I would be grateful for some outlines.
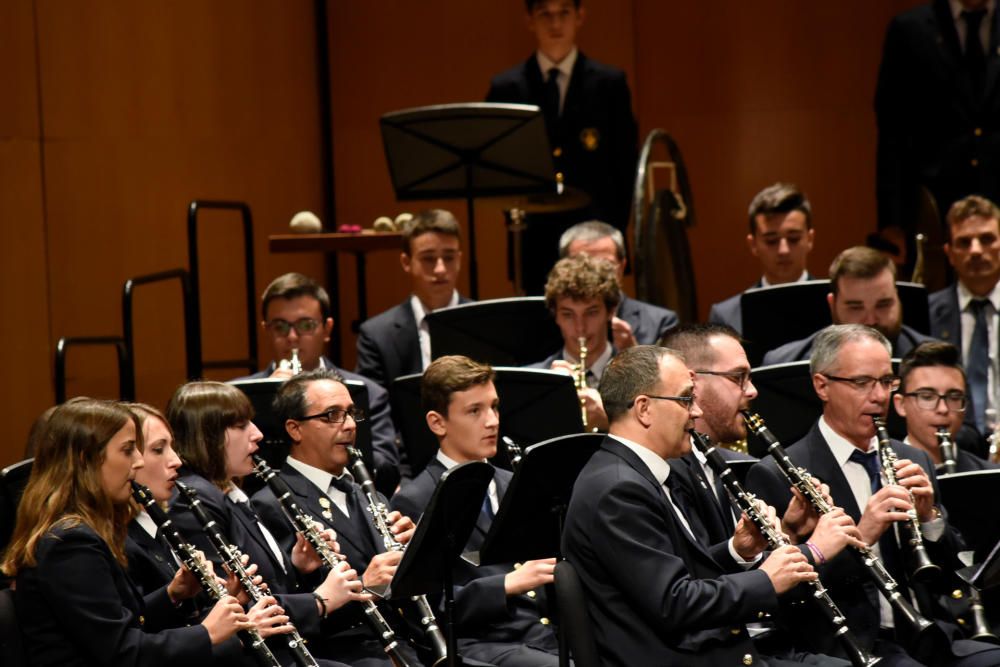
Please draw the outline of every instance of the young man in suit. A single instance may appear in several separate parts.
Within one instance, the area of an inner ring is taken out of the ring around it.
[[[774,183],[756,194],[749,205],[749,231],[746,240],[749,251],[761,264],[762,276],[750,289],[814,279],[807,271],[807,261],[814,242],[811,205],[806,197],[796,186],[786,183]],[[741,294],[738,294],[712,305],[708,319],[710,323],[725,324],[742,334]]]
[[[860,324],[873,327],[890,340],[892,357],[901,357],[918,344],[932,339],[903,324],[902,308],[895,284],[896,266],[886,255],[869,247],[855,246],[840,253],[833,261],[830,268],[830,292],[827,296],[832,322],[836,324]],[[818,332],[806,338],[787,343],[766,353],[763,359],[763,365],[784,363],[809,359]]]
[[[823,403],[823,415],[805,438],[787,448],[790,461],[828,484],[833,502],[844,509],[856,523],[864,542],[877,548],[888,571],[908,598],[910,593],[920,596],[923,613],[932,614],[933,608],[922,586],[906,582],[905,555],[896,540],[894,524],[910,520],[907,511],[914,510],[931,560],[946,570],[960,567],[956,554],[964,545],[937,504],[938,492],[933,462],[926,452],[894,440],[889,444],[898,459],[894,466],[898,485],[884,483],[873,418],[886,416],[891,393],[899,387],[899,378],[892,374],[889,342],[879,331],[863,325],[830,325],[817,335],[810,362],[814,389]],[[819,568],[824,583],[860,642],[889,664],[916,665],[916,659],[938,665],[998,665],[998,653],[994,647],[964,640],[946,641],[930,655],[911,656],[906,646],[910,626],[877,591],[860,559],[842,553],[826,560]],[[748,486],[764,500],[783,512],[792,497],[789,485],[771,458],[755,465],[748,475]],[[789,621],[802,648],[837,655],[839,650],[832,635],[826,633],[813,611],[805,607]]]
[[[281,275],[269,284],[262,295],[262,327],[271,346],[273,359],[266,369],[242,379],[289,379],[292,375],[290,362],[295,349],[302,370],[326,369],[340,374],[344,379],[364,382],[368,392],[368,408],[371,431],[375,473],[380,482],[387,481],[389,486],[395,487],[399,479],[399,454],[396,444],[397,435],[391,416],[387,391],[378,383],[367,377],[338,368],[324,354],[324,348],[329,339],[334,325],[329,296],[324,288],[305,275],[293,272]]]
[[[540,587],[552,583],[555,558],[523,562],[518,568],[512,564],[472,567],[461,560],[457,566],[456,624],[461,655],[499,666],[552,667],[558,664],[558,645],[555,635],[538,608],[542,600]],[[494,373],[491,367],[462,356],[445,356],[434,361],[425,371],[421,385],[421,398],[429,429],[437,436],[440,448],[435,457],[419,475],[393,496],[392,507],[409,516],[420,516],[444,472],[458,464],[488,459],[496,454],[499,428],[497,392],[493,383]],[[496,468],[477,523],[465,550],[479,550],[512,476],[509,472]]]
[[[353,445],[356,427],[354,407],[349,392],[335,373],[318,369],[299,374],[283,384],[275,401],[275,411],[284,424],[292,443],[289,457],[278,472],[291,488],[296,503],[325,528],[333,528],[341,552],[359,573],[366,589],[389,584],[402,555],[401,551],[386,551],[368,508],[368,500],[347,469],[350,458],[346,447]],[[349,627],[324,640],[324,651],[354,665],[389,665],[388,660],[372,630],[363,623],[363,609],[358,605],[349,605],[332,613],[337,628]],[[284,552],[290,552],[295,542],[296,534],[271,490],[266,487],[253,496],[252,503],[262,522],[273,535]],[[390,513],[387,518],[394,536],[404,544],[412,535],[413,521],[397,513]],[[387,609],[383,614],[387,619],[399,616]],[[402,636],[402,628],[396,628],[398,636]],[[416,658],[404,647],[408,657]]]
[[[611,326],[613,345],[620,350],[637,344],[654,344],[669,330],[677,326],[679,322],[677,314],[671,310],[631,298],[622,292]],[[618,280],[621,286],[627,263],[627,255],[624,236],[620,230],[606,223],[593,220],[574,225],[563,233],[559,241],[559,257],[563,258],[583,254],[611,262],[615,267]]]
[[[403,232],[403,245],[400,261],[402,269],[409,276],[412,294],[403,303],[367,320],[361,326],[357,343],[358,355],[356,372],[373,380],[387,388],[396,377],[420,372],[430,364],[431,348],[429,330],[425,318],[428,312],[470,301],[458,294],[456,284],[461,265],[462,254],[458,221],[450,212],[440,209],[419,212],[407,225]]]
[[[919,448],[931,457],[938,473],[942,473],[944,461],[936,433],[945,429],[954,440],[962,427],[963,419],[969,404],[966,387],[966,374],[961,364],[959,351],[953,344],[942,342],[927,342],[918,346],[904,357],[899,367],[900,389],[893,397],[897,413],[906,420],[907,429],[906,444]],[[962,449],[956,449],[956,469],[952,472],[967,472],[998,467]]]
[[[945,244],[945,251],[958,279],[954,284],[929,296],[929,308],[932,334],[959,347],[968,375],[970,405],[965,420],[983,435],[989,434],[991,420],[987,410],[996,411],[998,372],[998,337],[997,314],[1000,307],[1000,211],[994,203],[982,197],[972,195],[955,202],[948,212],[949,242]]]
[[[576,38],[586,19],[586,11],[579,0],[525,0],[526,24],[536,41],[537,49],[526,61],[493,77],[486,98],[487,102],[537,105],[542,109],[556,173],[566,186],[579,190],[589,196],[590,204],[575,210],[543,215],[529,215],[524,236],[523,281],[528,294],[537,293],[544,282],[544,269],[554,263],[556,242],[561,232],[574,223],[594,218],[606,221],[624,233],[628,224],[638,157],[638,128],[632,112],[630,93],[624,72],[589,58],[577,48]]]
[[[563,338],[563,347],[542,361],[529,367],[549,369],[568,374],[578,373],[581,355],[581,340],[586,348],[585,373],[586,387],[577,390],[586,409],[588,427],[606,430],[607,420],[596,388],[615,351],[608,337],[621,292],[614,265],[608,261],[582,254],[559,260],[549,273],[545,288],[545,303],[552,313]]]
[[[599,388],[611,422],[609,434],[576,480],[567,515],[562,543],[564,555],[577,571],[585,590],[594,636],[604,665],[675,664],[692,665],[767,664],[759,658],[743,624],[778,608],[777,596],[816,576],[806,557],[793,546],[778,549],[756,567],[766,543],[758,531],[742,518],[729,541],[708,548],[695,537],[700,529],[697,516],[688,510],[668,461],[690,451],[689,428],[702,413],[695,400],[694,375],[675,352],[654,346],[636,346],[622,351],[607,368]]]

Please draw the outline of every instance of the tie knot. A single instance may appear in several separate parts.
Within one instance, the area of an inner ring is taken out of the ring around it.
[[[991,303],[988,299],[979,298],[973,299],[969,302],[969,310],[974,313],[985,312]]]
[[[547,75],[547,83],[557,83],[560,72],[559,68],[553,67],[548,70]]]
[[[967,26],[971,29],[978,29],[987,12],[984,8],[974,10],[963,10],[960,15],[966,23]]]
[[[344,475],[339,478],[331,478],[330,487],[338,490],[349,496],[352,491],[352,484],[347,475]]]
[[[863,465],[867,467],[873,462],[877,464],[876,456],[878,451],[874,450],[864,452],[858,449],[854,449],[850,455],[849,460]]]

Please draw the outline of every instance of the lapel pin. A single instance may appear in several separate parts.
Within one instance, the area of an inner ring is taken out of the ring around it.
[[[328,498],[324,496],[319,498],[319,504],[327,511],[331,506],[331,502]]]

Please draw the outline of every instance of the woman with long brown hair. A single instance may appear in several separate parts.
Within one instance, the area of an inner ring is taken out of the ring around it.
[[[211,664],[213,645],[220,644],[251,624],[238,601],[229,595],[218,602],[201,624],[153,633],[144,632],[148,611],[126,572],[125,537],[132,516],[131,481],[142,466],[141,433],[136,417],[126,408],[113,402],[76,398],[53,411],[40,437],[32,472],[18,509],[17,523],[2,565],[5,575],[16,577],[15,602],[29,663],[39,666],[106,665],[110,666],[186,664]]]

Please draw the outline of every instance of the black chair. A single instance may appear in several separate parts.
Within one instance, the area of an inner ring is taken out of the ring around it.
[[[28,664],[23,645],[19,627],[16,617],[14,602],[13,589],[5,588],[0,591],[0,663],[7,667],[27,667]]]
[[[6,548],[12,534],[16,521],[16,511],[32,469],[33,459],[28,459],[9,466],[0,470],[0,553]]]
[[[587,611],[586,596],[577,573],[571,563],[564,560],[557,563],[554,572],[554,578],[558,608],[561,621],[560,632],[565,634],[565,642],[560,642],[563,649],[568,648],[576,667],[600,667],[601,663],[595,641],[590,619]]]

